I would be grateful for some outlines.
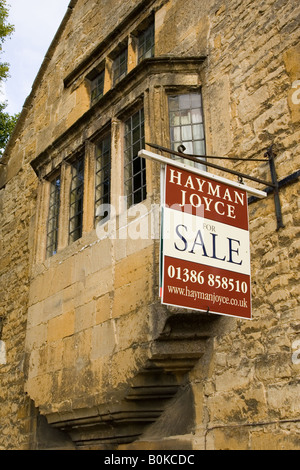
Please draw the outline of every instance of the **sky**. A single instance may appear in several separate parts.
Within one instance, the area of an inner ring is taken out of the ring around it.
[[[9,15],[8,22],[14,26],[15,30],[10,38],[5,40],[3,47],[3,51],[0,57],[0,61],[9,63],[9,67],[10,77],[4,82],[0,91],[0,102],[7,101],[8,105],[4,110],[12,115],[21,111],[24,103],[31,90],[32,85],[54,36],[67,10],[70,0],[7,0],[7,4],[9,11]]]

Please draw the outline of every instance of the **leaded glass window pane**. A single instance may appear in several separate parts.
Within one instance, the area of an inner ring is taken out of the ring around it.
[[[98,143],[96,147],[96,164],[95,187],[95,210],[96,215],[95,220],[97,224],[110,216],[109,212],[108,205],[110,205],[110,197],[111,175],[111,138],[110,134]]]
[[[115,85],[124,78],[127,74],[127,65],[128,53],[127,48],[124,48],[116,58],[114,61],[113,66],[113,81],[114,85]]]
[[[104,89],[104,77],[105,73],[103,70],[97,77],[92,80],[91,85],[91,103],[92,105],[96,103],[103,95]]]
[[[61,183],[60,176],[58,176],[53,180],[51,181],[50,192],[49,207],[47,225],[47,230],[46,253],[47,257],[53,256],[57,252],[58,238],[59,219],[60,201],[60,197]]]
[[[144,59],[154,57],[154,51],[155,47],[154,45],[155,41],[154,30],[154,23],[152,23],[148,28],[139,35],[138,40],[138,63],[139,63]]]
[[[82,237],[83,208],[83,202],[84,180],[84,157],[82,156],[76,160],[72,163],[71,184],[70,192],[69,233],[69,241],[70,243]]]
[[[169,110],[170,132],[171,148],[177,152],[179,145],[183,144],[186,149],[184,153],[205,156],[205,139],[203,117],[201,94],[199,93],[190,93],[186,94],[169,96]],[[194,163],[185,159],[184,162],[190,165],[205,169],[205,165]]]
[[[140,202],[146,198],[146,168],[145,159],[138,157],[138,152],[145,147],[144,126],[144,110],[141,109],[128,119],[125,123],[125,158],[124,173],[125,195],[127,196],[128,206],[129,207]]]

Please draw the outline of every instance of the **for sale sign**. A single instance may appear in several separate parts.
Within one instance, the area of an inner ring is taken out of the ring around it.
[[[162,303],[175,306],[250,319],[251,315],[250,243],[249,238],[247,192],[239,185],[232,185],[229,180],[212,178],[205,172],[195,172],[169,164],[164,167],[164,179],[162,195],[161,279],[161,293]]]

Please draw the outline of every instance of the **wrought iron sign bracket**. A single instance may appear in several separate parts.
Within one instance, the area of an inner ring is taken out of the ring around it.
[[[281,206],[279,194],[279,186],[276,172],[275,163],[275,156],[273,152],[273,145],[271,145],[267,150],[264,156],[268,159],[272,182],[275,185],[273,189],[274,197],[275,209],[277,224],[277,230],[284,227],[282,216]]]
[[[300,170],[297,171],[278,181],[276,172],[275,161],[276,156],[273,151],[273,143],[267,150],[263,156],[268,159],[269,166],[273,185],[270,185],[263,190],[268,194],[274,193],[275,210],[277,223],[277,232],[280,228],[284,228],[279,191],[282,188],[297,181],[300,176]],[[250,204],[257,201],[257,198],[252,196],[248,200],[248,204]]]
[[[238,177],[239,182],[242,183],[244,178],[267,186],[264,190],[267,194],[274,193],[275,210],[277,223],[277,230],[284,228],[279,193],[279,189],[282,187],[292,183],[298,179],[300,175],[300,170],[278,182],[275,165],[275,155],[273,152],[273,145],[271,145],[264,154],[264,159],[241,158],[237,157],[224,157],[203,155],[204,158],[223,160],[239,161],[266,162],[266,157],[268,160],[272,181],[267,181],[227,168],[205,160],[204,165],[210,167],[232,174]],[[181,151],[175,151],[155,144],[145,143],[150,147],[160,151],[165,152],[178,157],[199,163],[199,156],[187,154],[183,153],[185,149],[182,145],[177,149]],[[248,198],[248,203],[250,204],[258,200],[254,195]]]

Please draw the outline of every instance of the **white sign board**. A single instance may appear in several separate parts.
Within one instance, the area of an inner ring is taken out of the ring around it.
[[[142,150],[140,155],[163,163],[161,201],[162,206],[161,233],[161,281],[160,292],[162,303],[185,308],[250,319],[251,315],[251,293],[250,250],[247,193],[253,194],[257,197],[265,197],[266,193],[183,164]]]

